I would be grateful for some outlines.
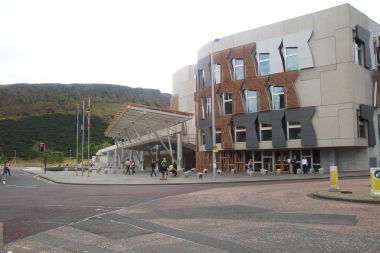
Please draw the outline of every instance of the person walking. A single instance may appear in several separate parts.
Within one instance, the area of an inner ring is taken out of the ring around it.
[[[135,162],[133,159],[131,162],[131,167],[132,175],[135,174],[135,165],[136,167]]]
[[[125,163],[126,169],[125,175],[126,173],[126,175],[130,175],[130,172],[131,162],[128,158]]]
[[[153,174],[156,176],[157,176],[155,170],[156,166],[156,162],[153,158],[151,164],[151,171],[150,175],[152,178]]]
[[[247,165],[247,173],[249,171],[253,171],[253,163],[252,159],[249,159]]]
[[[303,156],[302,163],[303,173],[306,174],[307,174],[308,170],[308,162],[306,158],[304,157]]]
[[[168,164],[168,162],[165,157],[164,157],[162,161],[161,162],[161,170],[162,176],[160,180],[167,180]]]
[[[3,175],[7,175],[11,176],[10,170],[9,166],[10,167],[9,161],[5,161],[3,169],[3,174],[1,175],[5,176]]]

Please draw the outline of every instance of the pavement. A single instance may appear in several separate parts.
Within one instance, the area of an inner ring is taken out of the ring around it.
[[[28,253],[37,252],[85,253],[92,252],[98,253],[136,252],[178,253],[185,252],[203,253],[210,252],[220,253],[235,252],[269,252],[273,253],[288,252],[305,252],[309,253],[326,252],[362,252],[371,253],[379,252],[380,244],[380,223],[375,221],[380,214],[380,209],[375,205],[332,201],[310,198],[309,194],[329,186],[325,180],[306,181],[256,184],[238,184],[159,198],[140,203],[127,207],[92,216],[85,219],[27,237],[6,245],[5,249],[14,252]],[[367,187],[369,181],[365,178],[346,178],[339,182],[342,189]]]
[[[159,175],[151,177],[149,172],[138,172],[133,175],[126,175],[119,171],[111,171],[107,173],[103,172],[98,173],[94,170],[92,173],[84,172],[86,173],[71,171],[46,171],[46,175],[41,168],[29,167],[22,170],[49,181],[60,184],[87,185],[168,185],[191,184],[239,183],[272,182],[307,180],[325,180],[329,179],[329,173],[321,174],[316,173],[296,175],[291,174],[275,175],[271,174],[263,175],[258,173],[253,176],[249,176],[241,173],[233,174],[229,174],[225,173],[221,175],[217,175],[215,182],[210,173],[204,175],[202,179],[198,178],[197,173],[192,173],[187,179],[182,175],[175,177],[168,176],[168,180],[161,180]],[[369,172],[363,171],[359,172],[341,172],[338,178],[343,178],[368,177],[368,187],[352,188],[341,189],[341,192],[329,192],[328,189],[323,189],[313,192],[311,195],[315,197],[333,200],[347,201],[376,204],[380,204],[380,198],[374,198],[370,196],[369,179]]]

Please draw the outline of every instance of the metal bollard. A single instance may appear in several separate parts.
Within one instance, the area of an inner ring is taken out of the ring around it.
[[[337,166],[330,166],[330,186],[329,191],[332,192],[340,192],[340,189],[338,185],[338,170]]]
[[[370,182],[371,188],[370,193],[371,197],[378,198],[380,198],[380,168],[371,168],[370,171]]]

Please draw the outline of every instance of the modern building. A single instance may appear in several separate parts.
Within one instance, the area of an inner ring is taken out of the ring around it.
[[[340,171],[353,171],[368,170],[370,166],[378,166],[380,159],[379,138],[380,128],[380,25],[347,3],[336,7],[247,31],[227,36],[207,44],[200,49],[196,66],[195,116],[197,137],[196,164],[197,169],[211,168],[212,140],[212,106],[214,106],[216,121],[217,168],[226,171],[233,169],[242,172],[248,160],[253,159],[255,170],[266,169],[270,172],[279,170],[284,173],[290,172],[290,159],[295,157],[299,164],[303,157],[307,158],[309,168],[327,168],[331,165],[337,165]],[[211,103],[211,82],[213,78],[215,87],[215,105]]]

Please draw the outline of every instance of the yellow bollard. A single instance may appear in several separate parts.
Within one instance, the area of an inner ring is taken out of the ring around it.
[[[332,192],[340,192],[340,189],[338,185],[338,170],[337,166],[330,166],[330,186],[329,191]]]
[[[375,198],[380,198],[380,168],[371,168],[370,171],[370,178],[371,188],[370,195]]]

